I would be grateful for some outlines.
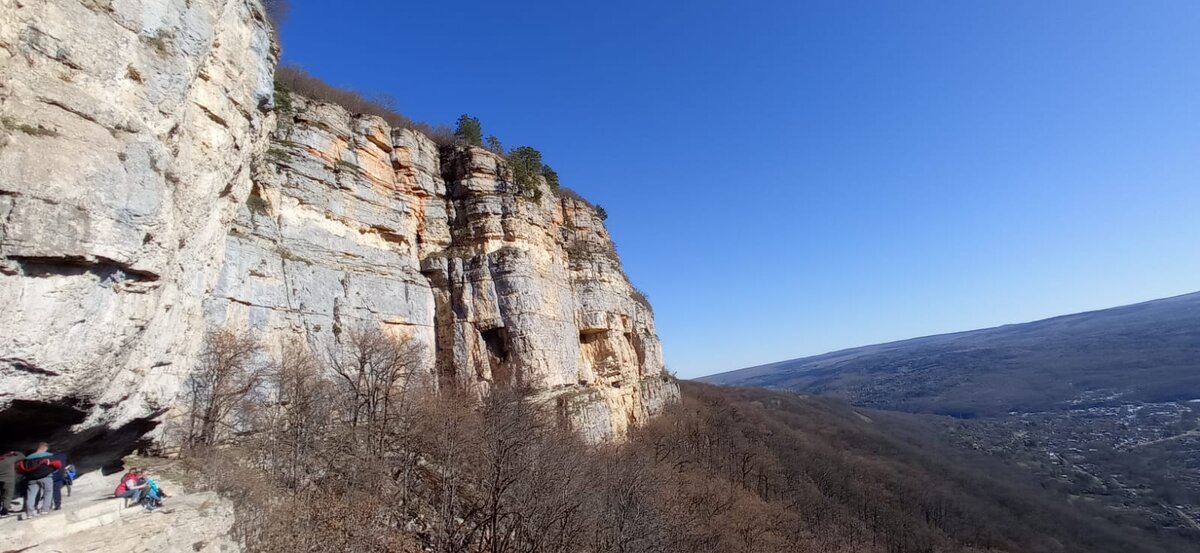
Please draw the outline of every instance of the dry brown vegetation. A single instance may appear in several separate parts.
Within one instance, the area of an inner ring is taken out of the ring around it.
[[[246,403],[259,388],[264,376],[264,369],[255,361],[261,350],[259,344],[250,336],[225,330],[218,330],[207,337],[199,362],[185,383],[185,398],[188,403],[188,415],[183,442],[186,447],[194,449],[216,446],[228,442],[234,434],[241,415],[247,412]]]
[[[393,127],[419,131],[443,146],[453,145],[458,139],[450,128],[442,125],[434,126],[423,122],[415,121],[399,112],[390,96],[384,94],[370,99],[359,92],[334,86],[310,74],[300,67],[295,66],[281,65],[276,70],[276,105],[290,105],[290,99],[284,100],[280,98],[294,93],[307,98],[339,105],[351,113],[373,115],[381,117]]]
[[[290,2],[287,0],[263,0],[263,5],[266,11],[267,16],[273,27],[278,30],[287,17],[290,11]]]
[[[423,379],[422,353],[410,342],[367,326],[341,331],[339,342],[316,350],[303,343],[287,343],[270,352],[271,364],[255,368],[243,362],[252,339],[229,333],[215,334],[206,351],[206,366],[243,367],[262,381],[213,427],[231,429],[214,440],[200,441],[187,453],[206,485],[233,498],[238,506],[238,535],[252,551],[433,551],[449,553],[559,553],[758,552],[799,551],[901,553],[967,551],[1049,552],[1160,551],[1108,527],[1086,510],[1059,504],[1042,491],[1014,485],[1001,473],[949,465],[902,425],[884,424],[837,402],[808,396],[683,383],[684,402],[617,445],[590,446],[579,441],[549,412],[518,390],[497,390],[482,400],[435,388]]]

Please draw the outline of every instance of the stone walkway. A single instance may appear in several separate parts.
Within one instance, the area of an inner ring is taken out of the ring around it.
[[[15,515],[0,518],[0,553],[94,553],[233,552],[239,550],[229,536],[234,514],[231,505],[211,492],[183,494],[183,487],[163,480],[160,485],[172,496],[165,500],[165,508],[150,512],[139,506],[123,507],[124,500],[113,498],[112,493],[120,478],[120,473],[104,476],[97,471],[80,476],[76,481],[70,497],[63,496],[63,509],[25,521],[19,521]]]

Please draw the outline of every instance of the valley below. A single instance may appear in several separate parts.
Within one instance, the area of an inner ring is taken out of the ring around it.
[[[1169,551],[1193,551],[1200,542],[1200,375],[1200,293],[1020,324],[863,347],[724,373],[701,379],[713,383],[771,388],[836,397],[860,407],[880,410],[947,456],[947,461],[979,467],[981,456],[1014,470],[1006,477],[1022,480],[1053,494],[1057,501],[1078,508],[1099,508],[1111,525],[1142,535],[1141,541],[1159,543]]]
[[[801,48],[776,47],[783,34],[702,6],[581,11],[501,4],[426,14],[436,3],[300,7],[284,41],[289,0],[0,0],[0,381],[0,553],[52,551],[502,553],[1192,553],[1200,551],[1200,293],[1032,322],[861,347],[683,381],[668,369],[656,316],[673,325],[670,336],[695,335],[689,370],[761,343],[734,333],[739,315],[802,289],[851,314],[872,290],[913,303],[878,263],[940,270],[946,255],[993,251],[965,232],[961,251],[899,233],[905,220],[938,222],[921,236],[942,236],[956,217],[976,225],[957,204],[926,200],[942,183],[914,184],[963,156],[915,134],[874,126],[907,118],[966,148],[969,136],[935,123],[969,120],[962,112],[917,118],[910,96],[890,75],[933,77],[938,66],[922,47],[918,71],[863,48],[893,43],[872,27],[859,39]],[[795,53],[861,51],[887,81],[859,62],[796,66],[797,88],[779,81]],[[784,260],[792,250],[798,270],[776,270],[778,291],[740,277],[752,264]],[[827,127],[776,108],[826,110],[825,97],[853,100]],[[786,278],[823,263],[846,296]],[[454,129],[409,118],[388,89],[423,114],[459,114]],[[894,194],[863,193],[874,165],[898,179]],[[911,143],[938,155],[907,177],[902,146]],[[971,99],[938,77],[920,98]],[[938,256],[916,261],[878,238],[884,235]],[[751,312],[743,332],[793,328]],[[853,229],[854,249],[824,238],[833,229]],[[950,274],[912,279],[942,295]],[[757,7],[764,22],[790,24],[801,19]],[[758,184],[758,194],[734,205],[728,190]],[[815,25],[794,31],[797,40],[836,34]],[[997,216],[996,236],[1008,236],[1013,220]],[[655,306],[630,275],[636,274],[660,300]],[[897,199],[938,210],[909,213]],[[869,271],[883,280],[871,286],[854,279]],[[831,316],[794,308],[824,326]],[[844,141],[844,161],[823,151]],[[980,157],[992,161],[996,149],[980,141]],[[863,92],[887,92],[878,109]],[[713,17],[713,33],[691,20]],[[781,89],[777,104],[759,94]],[[961,175],[996,173],[981,165]]]
[[[1022,413],[971,420],[940,419],[938,423],[950,441],[960,447],[985,453],[1030,471],[1047,488],[1058,491],[1074,502],[1087,502],[1102,505],[1122,514],[1143,519],[1159,531],[1194,536],[1200,529],[1200,425],[1200,402],[1135,403],[1054,411]]]

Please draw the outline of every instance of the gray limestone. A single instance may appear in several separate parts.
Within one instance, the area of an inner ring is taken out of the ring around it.
[[[277,54],[257,0],[177,0],[135,1],[0,0],[0,188],[0,334],[0,411],[18,400],[70,405],[84,415],[74,432],[115,427],[169,413],[207,331],[220,327],[248,329],[269,343],[299,335],[318,347],[336,340],[339,328],[366,321],[425,344],[427,370],[441,384],[483,393],[497,385],[523,387],[552,403],[590,440],[616,439],[678,397],[674,383],[666,377],[652,313],[623,273],[606,229],[591,205],[543,185],[539,201],[508,183],[503,159],[480,148],[440,148],[418,131],[391,128],[379,117],[354,115],[338,106],[294,96],[290,113],[273,110],[272,77]]]

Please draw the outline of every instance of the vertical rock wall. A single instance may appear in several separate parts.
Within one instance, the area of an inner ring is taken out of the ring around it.
[[[440,149],[426,137],[335,106],[296,97],[289,113],[274,114],[272,84],[277,53],[257,0],[0,0],[0,306],[0,424],[0,446],[71,429],[78,440],[116,429],[136,438],[170,408],[208,330],[225,326],[250,329],[267,339],[302,336],[318,348],[337,339],[339,329],[351,324],[378,324],[423,344],[431,380],[481,393],[497,385],[523,387],[556,404],[566,419],[592,441],[614,438],[674,400],[678,390],[665,378],[651,311],[625,278],[604,226],[588,203],[545,187],[540,201],[513,189],[501,159],[479,148]]]
[[[447,198],[452,234],[450,247],[425,257],[422,264],[438,291],[439,373],[461,386],[484,388],[495,384],[537,390],[544,397],[554,399],[565,416],[577,429],[593,439],[623,435],[630,427],[674,401],[677,390],[663,372],[662,354],[650,307],[625,277],[610,238],[595,209],[582,200],[543,185],[541,199],[531,198],[506,181],[506,169],[498,156],[479,148],[451,150],[441,166],[448,183]]]
[[[573,425],[593,441],[622,436],[631,425],[655,413],[674,398],[676,388],[664,378],[661,352],[648,305],[640,301],[621,269],[609,236],[594,209],[582,200],[562,196],[544,185],[540,201],[519,192],[507,181],[503,159],[478,147],[442,150],[420,132],[390,128],[378,117],[352,115],[338,106],[293,97],[294,112],[283,114],[251,191],[230,229],[219,283],[206,302],[208,325],[248,327],[261,335],[291,336],[301,332],[317,349],[333,342],[339,330],[350,325],[380,323],[423,344],[431,381],[482,394],[497,385],[527,389],[556,404]]]
[[[354,117],[338,106],[308,102],[296,97],[297,112],[283,115],[270,146],[256,167],[254,184],[229,228],[218,282],[204,303],[208,327],[248,328],[268,341],[300,335],[318,350],[333,343],[342,329],[363,324],[381,324],[391,332],[405,335],[424,345],[430,377],[434,368],[435,306],[433,290],[420,268],[419,249],[427,212],[434,212],[445,236],[445,217],[441,202],[425,205],[445,191],[436,167],[436,147],[421,135],[405,134],[415,154],[402,154],[393,145],[392,130],[377,117]],[[397,169],[401,154],[406,156],[408,169]],[[424,160],[419,149],[427,148]]]
[[[61,420],[79,422],[79,429],[115,427],[147,420],[172,404],[180,377],[197,351],[204,331],[201,304],[216,280],[231,216],[250,187],[251,160],[266,146],[276,55],[260,4],[252,0],[113,0],[67,1],[0,0],[0,306],[0,423],[0,442],[25,438],[54,412]]]

